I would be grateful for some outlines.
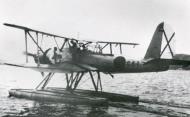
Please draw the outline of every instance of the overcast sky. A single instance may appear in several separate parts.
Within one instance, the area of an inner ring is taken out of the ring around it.
[[[163,21],[172,27],[172,28],[176,33],[175,37],[176,43],[176,53],[185,53],[190,54],[190,1],[188,0],[0,0],[0,53],[1,58],[16,58],[13,56],[20,56],[24,50],[24,33],[20,30],[13,29],[6,27],[2,25],[4,22],[17,24],[40,30],[65,36],[72,37],[77,37],[77,33],[79,32],[79,39],[89,39],[94,40],[111,41],[134,42],[141,44],[140,46],[124,51],[124,52],[128,53],[129,57],[138,58],[143,58],[145,53],[156,27],[159,23]]]

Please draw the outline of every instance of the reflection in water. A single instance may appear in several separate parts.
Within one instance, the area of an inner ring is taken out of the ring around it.
[[[4,117],[8,116],[9,117],[17,116],[32,117],[86,117],[118,117],[115,115],[108,114],[108,107],[94,107],[83,105],[73,105],[69,104],[51,103],[42,103],[34,102],[34,103],[33,107],[29,108],[24,108],[24,110],[16,114],[12,114],[4,116]]]
[[[108,106],[107,108],[105,107],[106,108],[98,107],[92,107],[91,110],[87,115],[87,117],[117,117],[117,116],[113,114],[114,115],[108,114],[107,109],[108,111]]]

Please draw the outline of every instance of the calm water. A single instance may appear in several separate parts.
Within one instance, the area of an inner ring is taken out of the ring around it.
[[[62,104],[47,102],[43,103],[35,101],[29,100],[12,98],[8,98],[8,90],[12,88],[34,88],[42,79],[39,73],[34,71],[19,68],[5,67],[0,67],[0,116],[9,116],[13,117],[17,116],[36,117],[96,117],[139,117],[137,116],[145,117],[149,116],[151,117],[174,116],[190,116],[190,71],[184,71],[180,70],[163,72],[159,73],[149,73],[129,74],[125,74],[115,75],[115,78],[112,78],[103,74],[102,75],[103,85],[104,91],[119,93],[123,94],[136,95],[140,96],[140,103],[137,105],[133,104],[121,103],[114,103],[107,107],[93,107],[81,105],[76,105]],[[62,74],[57,74],[54,78],[50,83],[49,86],[58,86],[63,87],[65,80]],[[78,88],[93,89],[90,82],[89,77],[85,77],[81,82]]]

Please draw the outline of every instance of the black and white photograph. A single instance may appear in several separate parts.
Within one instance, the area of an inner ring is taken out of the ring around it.
[[[0,0],[0,116],[3,117],[189,117],[190,115],[190,12],[190,0]]]

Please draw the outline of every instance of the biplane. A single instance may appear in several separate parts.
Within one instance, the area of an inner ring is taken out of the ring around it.
[[[64,73],[66,80],[66,90],[71,92],[75,91],[82,78],[86,75],[90,76],[95,92],[102,92],[103,87],[102,86],[101,77],[101,73],[107,74],[114,78],[113,74],[126,73],[156,72],[164,71],[168,70],[170,65],[190,65],[190,61],[167,59],[161,58],[161,57],[166,49],[169,48],[172,57],[174,54],[171,48],[170,43],[173,38],[175,34],[174,32],[171,37],[167,37],[166,33],[164,29],[164,24],[162,21],[157,27],[155,31],[149,46],[145,55],[143,59],[138,61],[131,60],[127,60],[124,56],[114,56],[113,51],[113,46],[118,46],[121,54],[123,53],[122,47],[127,45],[136,46],[140,44],[136,43],[116,42],[98,41],[94,42],[94,41],[81,40],[57,35],[44,32],[26,27],[13,24],[4,23],[5,26],[7,26],[23,30],[25,35],[25,46],[26,64],[18,64],[3,62],[0,64],[6,65],[25,68],[29,68],[40,72],[44,78],[42,82],[35,88],[37,89],[44,90],[52,77],[56,73]],[[55,47],[44,49],[39,44],[40,40],[47,36],[51,37],[55,42]],[[28,47],[28,41],[30,38],[37,47],[37,52],[33,53],[29,52]],[[29,56],[33,57],[36,64],[32,65],[27,64],[29,60],[28,61]],[[164,36],[166,44],[162,50],[162,42]],[[60,46],[57,41],[59,38],[63,41]],[[103,52],[106,47],[110,52]],[[94,50],[89,48],[94,44]],[[44,77],[45,72],[48,74]]]

